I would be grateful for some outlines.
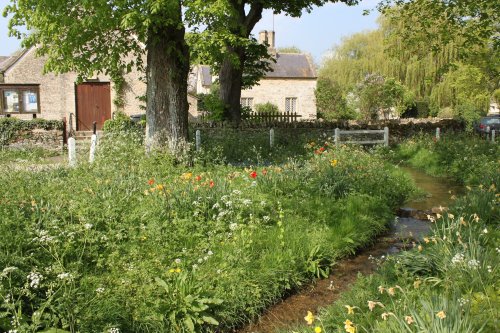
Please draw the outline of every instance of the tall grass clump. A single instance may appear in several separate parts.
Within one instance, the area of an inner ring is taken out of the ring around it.
[[[309,145],[307,158],[264,167],[236,167],[217,163],[225,158],[215,150],[186,156],[185,162],[160,153],[145,156],[141,136],[133,134],[108,136],[100,141],[96,162],[72,168],[62,167],[32,172],[7,167],[0,175],[0,230],[3,240],[0,244],[0,331],[35,332],[59,328],[58,332],[226,332],[250,320],[283,295],[312,279],[325,276],[335,261],[372,241],[391,219],[391,209],[405,199],[414,188],[409,179],[378,158],[360,150],[343,147],[336,149],[327,143]]]

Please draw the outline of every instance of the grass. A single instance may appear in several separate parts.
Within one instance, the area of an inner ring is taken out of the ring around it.
[[[402,159],[430,173],[451,176],[466,185],[467,191],[464,196],[457,199],[448,212],[437,215],[431,235],[427,237],[411,251],[392,256],[382,263],[378,272],[369,276],[361,276],[351,290],[342,295],[340,299],[331,306],[314,315],[310,326],[297,327],[292,331],[301,333],[319,331],[326,333],[339,332],[497,332],[500,324],[500,296],[499,243],[500,233],[498,227],[500,221],[498,183],[498,146],[481,141],[474,137],[446,137],[443,141],[435,142],[429,137],[421,137],[404,142],[391,153],[396,160]]]
[[[352,148],[335,149],[323,141],[309,143],[305,157],[277,165],[237,167],[218,163],[226,158],[214,149],[188,157],[195,164],[180,164],[167,155],[144,156],[140,138],[127,136],[112,141],[102,139],[96,162],[91,165],[83,163],[75,168],[61,167],[36,173],[14,169],[0,174],[0,232],[7,241],[0,243],[0,331],[34,332],[57,328],[72,332],[222,332],[246,323],[283,295],[311,280],[325,275],[336,260],[371,242],[391,221],[392,211],[415,190],[408,177],[373,154]]]

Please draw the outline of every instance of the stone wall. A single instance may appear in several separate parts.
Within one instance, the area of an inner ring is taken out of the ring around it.
[[[62,151],[64,146],[63,134],[63,130],[53,130],[33,129],[35,130],[24,131],[20,132],[16,138],[7,145],[10,148],[41,148],[52,151]]]
[[[278,106],[280,112],[285,112],[285,98],[290,97],[297,97],[297,113],[303,116],[300,120],[315,120],[317,111],[316,107],[314,91],[316,87],[316,79],[296,79],[274,78],[265,78],[259,81],[259,85],[254,86],[250,89],[242,90],[241,95],[242,98],[253,98],[253,105],[269,102]]]

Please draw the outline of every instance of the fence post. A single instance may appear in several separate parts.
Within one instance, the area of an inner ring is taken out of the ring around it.
[[[201,132],[200,130],[196,130],[196,151],[200,151],[201,149]]]
[[[91,137],[91,141],[89,157],[89,163],[93,163],[95,158],[95,154],[97,143],[97,135],[95,134],[94,133]]]
[[[389,146],[389,129],[388,127],[384,127],[384,144],[385,146]]]
[[[76,157],[76,144],[75,139],[74,137],[70,137],[68,140],[68,154],[69,166],[72,167],[76,166],[77,162]]]
[[[270,148],[273,148],[274,146],[274,130],[275,129],[271,128],[269,133],[270,143]]]
[[[440,139],[440,129],[438,126],[436,129],[436,133],[435,138],[436,136],[436,141],[439,141]]]
[[[496,130],[492,130],[491,133],[491,142],[494,143],[495,143]]]
[[[340,130],[339,128],[335,128],[334,141],[337,148],[340,144]]]
[[[486,140],[489,141],[490,139],[490,133],[491,131],[490,126],[487,126],[486,131]]]

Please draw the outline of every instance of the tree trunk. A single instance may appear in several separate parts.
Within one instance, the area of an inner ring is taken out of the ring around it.
[[[180,19],[177,25],[158,24],[150,26],[147,43],[147,66],[146,70],[147,80],[147,90],[146,95],[147,99],[146,116],[147,122],[145,143],[147,152],[154,150],[163,150],[167,149],[176,156],[185,149],[188,137],[188,113],[187,90],[187,81],[189,70],[189,51],[185,39],[185,31]],[[179,3],[179,19],[181,8]]]
[[[240,123],[241,119],[241,108],[240,103],[242,82],[243,68],[242,64],[244,63],[244,52],[241,50],[237,50],[231,49],[231,53],[237,55],[240,64],[236,64],[231,61],[230,57],[226,57],[223,62],[219,73],[220,89],[220,98],[224,104],[224,118],[227,119],[236,124]]]

